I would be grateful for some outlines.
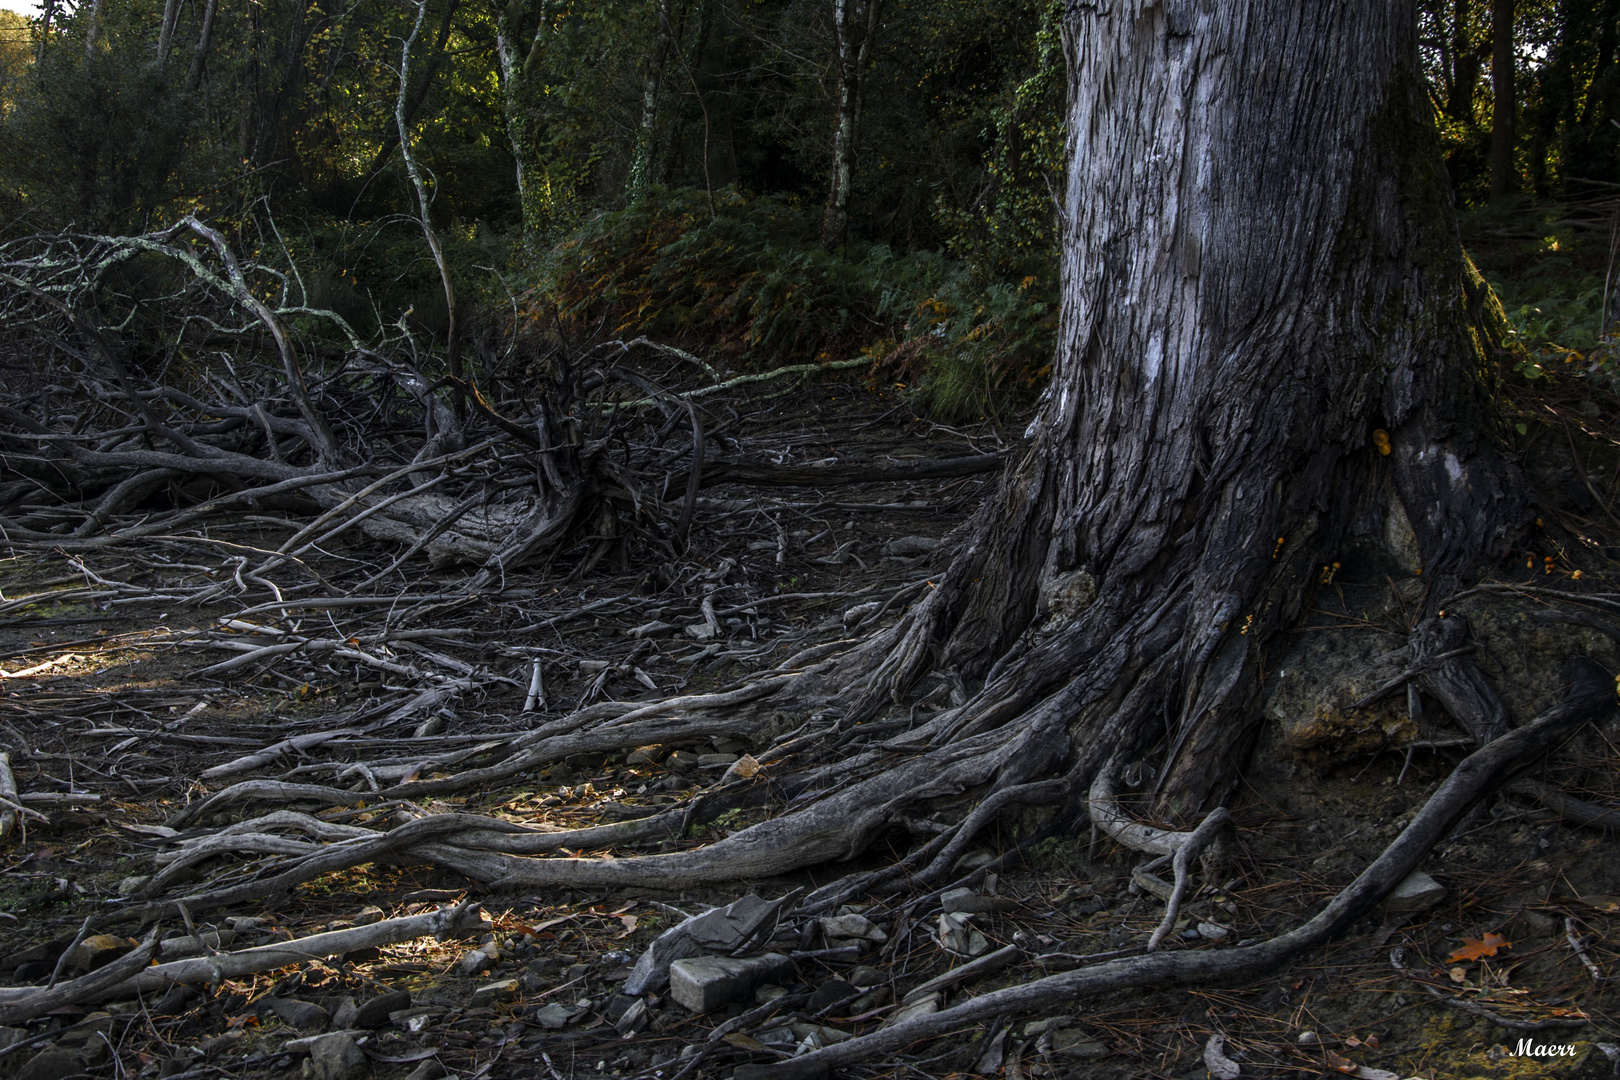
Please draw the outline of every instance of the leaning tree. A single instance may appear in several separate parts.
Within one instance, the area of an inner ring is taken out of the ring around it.
[[[1417,52],[1414,13],[1404,0],[1351,0],[1315,10],[1276,0],[1237,4],[1074,2],[1067,15],[1070,174],[1061,210],[1063,319],[1053,375],[1023,453],[961,535],[951,567],[901,620],[850,650],[828,645],[730,692],[637,703],[600,703],[539,726],[475,768],[421,761],[367,798],[412,800],[491,784],[577,753],[727,735],[752,739],[762,763],[665,815],[571,832],[535,832],[478,815],[429,815],[368,841],[361,832],[270,879],[158,901],[169,879],[154,879],[147,910],[220,906],[382,855],[427,860],[499,885],[667,887],[758,878],[851,857],[899,825],[919,838],[894,866],[838,879],[807,898],[803,911],[827,910],[855,893],[943,883],[973,835],[1012,804],[1059,803],[1059,828],[1089,818],[1127,845],[1176,856],[1178,878],[1209,829],[1169,834],[1124,820],[1111,795],[1115,772],[1151,759],[1159,816],[1192,816],[1225,798],[1254,740],[1262,678],[1302,615],[1320,567],[1355,536],[1395,537],[1420,560],[1424,593],[1410,643],[1414,669],[1431,673],[1426,686],[1481,743],[1369,870],[1306,926],[1261,945],[1126,958],[1011,988],[808,1055],[783,1068],[814,1071],[968,1021],[1105,987],[1212,978],[1274,964],[1347,925],[1380,898],[1503,772],[1613,702],[1605,680],[1587,664],[1562,706],[1510,733],[1498,701],[1460,651],[1461,620],[1441,617],[1458,579],[1508,546],[1530,516],[1521,480],[1492,447],[1491,352],[1502,335],[1501,313],[1462,253]],[[781,797],[784,781],[793,809],[694,850],[613,858],[558,857],[553,852],[643,843],[729,806]],[[902,703],[932,671],[949,673],[974,689],[918,722]],[[267,786],[249,781],[187,808],[187,819],[234,799],[269,797]],[[301,784],[289,797],[353,794]]]

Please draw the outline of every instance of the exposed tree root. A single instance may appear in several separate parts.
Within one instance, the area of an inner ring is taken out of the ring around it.
[[[738,1069],[739,1080],[784,1080],[824,1076],[828,1071],[892,1053],[919,1040],[939,1036],[994,1017],[1067,1003],[1079,997],[1146,986],[1194,985],[1252,975],[1281,965],[1348,928],[1367,913],[1396,886],[1479,798],[1557,741],[1614,710],[1612,677],[1588,661],[1572,662],[1572,684],[1562,703],[1533,723],[1503,735],[1464,759],[1387,849],[1315,917],[1294,930],[1259,944],[1228,949],[1209,949],[1126,958],[986,993],[956,1006],[916,1018],[783,1062]]]

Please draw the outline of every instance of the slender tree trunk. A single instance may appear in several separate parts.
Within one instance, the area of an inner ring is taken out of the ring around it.
[[[93,0],[89,12],[84,44],[84,55],[88,60],[93,54],[93,50],[99,34],[103,11],[104,0]]]
[[[441,64],[452,28],[453,18],[459,7],[460,0],[451,0],[446,5],[439,27],[433,50],[424,66],[423,73],[411,90],[406,102],[405,110],[406,124],[411,123],[425,101]],[[396,117],[389,115],[389,129],[367,172],[372,175],[383,168],[399,145],[399,131]]]
[[[159,36],[156,48],[156,66],[160,72],[166,65],[172,41],[173,33],[179,10],[179,0],[166,0],[160,25]]]
[[[1515,156],[1515,124],[1517,108],[1515,82],[1515,52],[1514,48],[1515,0],[1492,0],[1492,71],[1493,111],[1490,156],[1490,193],[1493,198],[1511,193],[1514,188]]]
[[[662,80],[673,38],[673,0],[657,0],[657,23],[652,51],[649,55],[643,77],[641,112],[627,184],[627,195],[631,200],[638,198],[646,189],[651,164]]]
[[[410,36],[402,43],[399,70],[399,86],[395,104],[396,128],[400,136],[399,148],[418,204],[419,220],[440,276],[442,289],[447,309],[446,366],[456,385],[457,420],[465,420],[464,373],[460,355],[460,332],[456,291],[441,243],[431,218],[431,202],[413,151],[409,119],[406,113],[410,75],[411,54],[426,13],[427,0],[416,0],[416,13]]]
[[[822,232],[822,245],[830,252],[847,241],[848,209],[853,177],[853,166],[862,100],[863,79],[881,10],[881,0],[834,0],[834,24],[838,68],[829,190],[825,208]]]
[[[539,72],[548,32],[546,3],[540,3],[536,23],[526,55],[520,49],[524,30],[521,5],[514,4],[502,9],[497,24],[497,55],[500,66],[504,122],[514,162],[515,178],[525,238],[533,239],[543,230],[554,209],[546,178],[538,164],[536,143],[533,136],[534,108],[532,85]]]
[[[52,25],[57,5],[57,0],[44,0],[42,11],[40,36],[36,52],[36,63],[43,63],[46,44]]]
[[[1475,94],[1482,64],[1480,45],[1473,40],[1470,31],[1470,24],[1473,8],[1473,0],[1455,0],[1451,46],[1451,87],[1447,99],[1446,111],[1451,118],[1461,123],[1470,124],[1474,122]]]
[[[204,73],[207,55],[210,48],[218,0],[206,0],[199,37],[187,75],[186,84],[188,89],[194,91],[199,87]]]

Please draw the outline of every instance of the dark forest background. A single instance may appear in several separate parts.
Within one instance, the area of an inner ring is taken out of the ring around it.
[[[399,62],[419,7],[406,0],[50,0],[33,18],[0,14],[0,240],[57,231],[122,235],[156,229],[190,212],[221,227],[250,259],[285,268],[305,307],[338,312],[364,334],[399,324],[441,338],[450,321],[399,148],[403,112],[472,342],[525,326],[578,339],[645,334],[694,350],[725,368],[870,355],[874,379],[898,383],[944,420],[1008,414],[1041,386],[1056,321],[1055,193],[1062,183],[1064,77],[1059,2],[1024,0],[426,0],[403,89]],[[1559,364],[1608,379],[1615,208],[1620,184],[1620,0],[1459,0],[1421,4],[1425,59],[1469,248],[1498,289],[1534,360],[1518,367],[1532,378]]]

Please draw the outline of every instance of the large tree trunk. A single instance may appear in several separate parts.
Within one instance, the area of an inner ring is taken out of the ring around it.
[[[1498,546],[1524,513],[1510,472],[1478,437],[1489,426],[1484,354],[1493,302],[1459,249],[1449,187],[1418,62],[1412,8],[1399,0],[1359,0],[1326,17],[1277,0],[1241,5],[1075,7],[1067,28],[1071,79],[1069,184],[1062,209],[1064,311],[1056,363],[1028,451],[978,517],[952,570],[908,621],[860,659],[837,700],[855,720],[866,718],[934,661],[987,680],[973,701],[933,723],[928,737],[951,742],[1011,724],[1064,719],[1069,765],[1087,777],[1112,753],[1141,755],[1158,744],[1160,795],[1167,810],[1191,811],[1233,782],[1251,740],[1260,672],[1276,663],[1280,634],[1300,615],[1313,580],[1351,532],[1383,536],[1384,517],[1397,502],[1416,535],[1430,615],[1467,564]]]

